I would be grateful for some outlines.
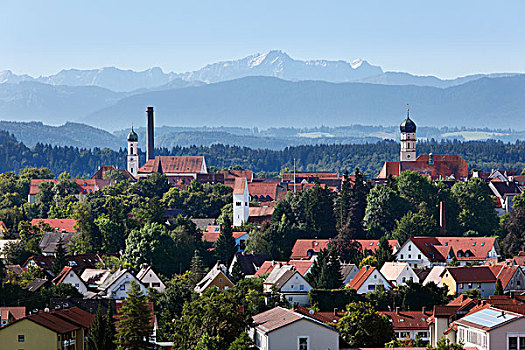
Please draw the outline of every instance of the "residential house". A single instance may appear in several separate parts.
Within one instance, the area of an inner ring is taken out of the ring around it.
[[[512,291],[521,291],[525,290],[525,272],[518,266],[512,265],[500,264],[489,267],[495,277],[501,281],[505,293],[508,293]]]
[[[263,292],[269,295],[275,292],[279,294],[281,298],[292,304],[296,303],[303,306],[309,306],[309,297],[308,292],[313,288],[300,273],[296,269],[293,265],[276,265],[263,283]],[[267,302],[271,299],[267,298]]]
[[[246,178],[236,178],[233,187],[233,226],[237,227],[241,226],[248,221],[249,217],[250,199],[250,193],[248,188],[248,184]]]
[[[402,262],[385,262],[380,270],[381,274],[391,283],[395,286],[400,286],[406,284],[407,281],[411,281],[415,283],[419,283],[419,279],[417,275],[409,264]]]
[[[465,291],[475,289],[479,291],[482,298],[487,298],[494,294],[496,279],[489,266],[477,266],[475,267],[448,267],[443,271],[441,276],[443,285],[447,285],[448,287],[449,295],[461,294]]]
[[[514,182],[507,180],[503,181],[499,179],[493,179],[487,183],[490,190],[497,200],[496,210],[498,213],[498,215],[502,215],[511,211],[512,211],[513,200],[515,196],[521,195],[521,188]]]
[[[0,307],[0,328],[6,326],[6,325],[24,317],[26,314],[26,307],[24,306],[3,306],[5,307]]]
[[[62,239],[63,245],[66,251],[69,252],[69,245],[71,244],[71,240],[74,236],[68,233],[54,232],[45,232],[42,236],[39,246],[41,251],[44,256],[54,256],[61,237]]]
[[[428,319],[432,316],[433,312],[424,308],[420,311],[400,311],[399,307],[394,311],[380,311],[380,313],[388,317],[392,325],[397,339],[400,340],[419,339],[425,342],[430,342],[430,333]]]
[[[138,169],[137,178],[146,177],[155,172],[163,174],[169,178],[178,177],[189,177],[196,179],[199,174],[208,174],[206,163],[204,156],[157,156],[153,159],[150,159]]]
[[[39,185],[44,182],[50,182],[55,184],[61,181],[70,181],[76,183],[78,188],[75,195],[78,199],[82,199],[89,193],[102,189],[107,186],[111,184],[111,180],[101,179],[70,179],[66,180],[58,179],[32,179],[30,183],[30,190],[28,196],[28,201],[30,204],[34,204],[36,199],[36,195],[39,191]]]
[[[493,307],[489,307],[467,315],[460,319],[455,321],[454,324],[457,328],[457,341],[461,342],[466,347],[476,348],[482,350],[498,350],[502,349],[511,350],[517,350],[525,348],[525,317],[523,314],[507,311]]]
[[[265,261],[257,271],[254,277],[260,277],[264,275],[272,272],[276,267],[279,268],[285,265],[289,265],[294,266],[297,271],[304,277],[310,270],[314,262],[313,260],[289,260],[288,262],[284,261],[276,261],[272,260],[270,261]]]
[[[342,285],[346,285],[348,283],[356,276],[359,271],[359,268],[354,264],[350,264],[344,263],[342,264],[341,265],[341,273],[343,281],[342,280]]]
[[[127,180],[133,183],[137,181],[135,177],[126,169],[117,169],[116,167],[109,165],[104,165],[106,166],[101,166],[97,171],[91,178],[92,179],[96,179],[100,180],[107,179],[107,174],[108,176],[110,172],[117,172]]]
[[[257,348],[263,350],[287,350],[291,349],[306,350],[339,350],[339,334],[336,329],[326,324],[315,319],[291,310],[280,307],[276,307],[253,317],[254,324],[249,333]]]
[[[429,268],[436,265],[444,266],[455,259],[460,267],[472,264],[483,264],[486,260],[500,257],[500,248],[495,237],[414,237],[407,240],[395,254],[396,261],[409,263],[413,268]]]
[[[77,220],[73,219],[48,219],[36,218],[31,221],[31,225],[34,226],[49,225],[54,232],[67,233],[72,234],[77,232],[76,224],[77,226]]]
[[[297,239],[292,249],[291,259],[315,259],[318,253],[323,249],[327,249],[329,244],[330,239]],[[379,246],[379,240],[355,240],[355,242],[359,243],[362,248],[364,255],[372,255]],[[388,242],[393,251],[396,252],[399,247],[398,240],[389,240]]]
[[[211,225],[215,225],[216,221],[216,219],[214,218],[191,218],[191,221],[196,225],[198,230],[202,232],[207,231],[207,227]]]
[[[245,254],[244,252],[235,254],[233,258],[228,271],[231,276],[235,264],[239,264],[243,273],[245,277],[249,277],[254,276],[261,266],[267,261],[268,257],[265,253],[259,254]]]
[[[225,290],[233,287],[234,286],[233,282],[229,279],[227,270],[226,266],[218,261],[201,281],[198,282],[194,289],[195,292],[201,294],[212,288],[220,290]]]
[[[450,323],[462,317],[478,305],[478,301],[465,296],[462,294],[447,304],[448,305],[435,305],[431,317],[426,319],[429,323],[430,339],[430,345],[436,347],[438,341],[442,338],[448,338],[450,341],[455,342],[455,331],[449,327]]]
[[[147,288],[141,283],[139,279],[132,274],[129,270],[121,268],[114,273],[110,276],[101,284],[97,288],[99,292],[98,295],[105,298],[116,299],[120,300],[125,299],[128,293],[131,289],[131,282],[133,281],[138,284],[139,288],[143,293],[147,293]]]
[[[427,275],[423,281],[422,285],[425,285],[431,282],[435,283],[437,286],[441,287],[442,285],[441,275],[446,268],[446,266],[441,266],[437,265],[432,267]]]
[[[249,232],[240,232],[234,231],[236,232],[232,232],[232,235],[235,240],[237,252],[244,252],[246,248],[247,242],[249,239]],[[220,225],[218,229],[214,229],[210,232],[206,231],[202,233],[202,239],[207,242],[214,244],[218,239],[221,233]]]
[[[108,269],[100,269],[86,268],[82,273],[80,277],[89,289],[96,289],[111,275],[111,271]]]
[[[61,271],[51,282],[56,285],[61,284],[69,284],[75,287],[82,295],[86,294],[88,290],[87,287],[81,278],[77,274],[73,269],[73,268],[69,266],[65,266]]]
[[[346,287],[355,289],[358,294],[365,294],[375,290],[380,286],[382,286],[387,290],[391,289],[392,287],[391,283],[385,278],[377,268],[368,265],[361,268],[357,274],[346,286]]]
[[[136,276],[139,281],[147,288],[152,288],[160,292],[164,292],[166,288],[165,284],[162,281],[150,266],[145,266],[138,272]]]
[[[0,329],[0,342],[2,349],[17,349],[36,350],[59,349],[73,349],[82,350],[87,349],[86,339],[89,329],[94,318],[92,314],[77,308],[72,308],[63,310],[42,311],[21,318]]]

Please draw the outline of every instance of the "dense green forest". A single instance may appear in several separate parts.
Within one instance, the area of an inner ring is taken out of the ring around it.
[[[232,146],[227,146],[219,144],[208,147],[200,146],[166,148],[156,149],[156,155],[204,155],[209,166],[224,168],[238,166],[258,172],[277,173],[284,169],[291,169],[295,157],[297,170],[336,171],[340,172],[351,171],[358,166],[369,177],[376,176],[385,160],[398,160],[399,144],[393,141],[382,141],[377,143],[355,144],[309,145],[289,147],[279,151]],[[97,148],[85,149],[74,147],[36,144],[32,149],[17,141],[15,137],[0,130],[0,172],[13,171],[28,167],[47,167],[55,173],[67,172],[74,176],[90,176],[102,165],[113,165],[125,168],[126,152],[123,148],[118,151]],[[437,142],[433,140],[418,143],[418,154],[432,153],[437,154],[458,154],[468,161],[469,169],[475,168],[487,171],[496,168],[521,172],[525,167],[525,142],[521,141],[512,144],[499,141],[472,141],[468,142],[452,141]],[[141,162],[144,162],[144,154],[141,154]]]

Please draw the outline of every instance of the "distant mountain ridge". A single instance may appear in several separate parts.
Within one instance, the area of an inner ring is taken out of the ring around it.
[[[406,85],[429,86],[443,88],[458,85],[485,77],[496,77],[513,75],[517,73],[476,74],[454,79],[440,79],[434,76],[419,76],[401,72],[384,72],[381,67],[373,65],[362,59],[355,59],[349,62],[342,60],[300,60],[294,59],[284,52],[279,50],[272,50],[267,52],[254,54],[243,58],[213,63],[193,72],[177,73],[171,72],[165,73],[160,67],[155,67],[142,71],[125,70],[112,67],[105,67],[98,69],[84,70],[74,69],[62,70],[56,74],[34,78],[28,75],[17,75],[8,70],[0,72],[0,84],[7,83],[15,84],[26,81],[33,81],[56,86],[60,85],[75,86],[97,86],[117,92],[132,92],[136,90],[163,89],[171,84],[180,87],[185,87],[232,80],[250,76],[260,76],[275,77],[291,81],[314,80],[333,82],[359,82],[389,85]]]

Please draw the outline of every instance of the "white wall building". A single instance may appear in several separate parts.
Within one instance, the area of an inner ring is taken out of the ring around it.
[[[247,180],[246,178],[236,178],[234,183],[233,200],[233,226],[241,226],[248,221],[249,217],[249,208],[250,198]]]
[[[415,283],[419,283],[419,278],[410,265],[404,262],[385,262],[382,267],[380,271],[382,275],[394,285],[399,286],[406,284],[407,281],[411,281]]]

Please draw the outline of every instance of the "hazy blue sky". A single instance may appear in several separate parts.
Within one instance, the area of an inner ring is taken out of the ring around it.
[[[51,74],[65,68],[97,68],[103,66],[114,66],[139,70],[159,65],[166,71],[180,72],[197,69],[206,64],[222,60],[238,58],[272,49],[281,49],[294,58],[305,59],[325,58],[351,60],[361,58],[389,70],[450,77],[481,72],[525,72],[525,0],[502,1],[466,0],[417,1],[389,0],[385,1],[271,0],[250,1],[206,0],[172,1],[60,0],[0,0],[0,70],[10,69],[17,73],[28,73],[32,75]]]

